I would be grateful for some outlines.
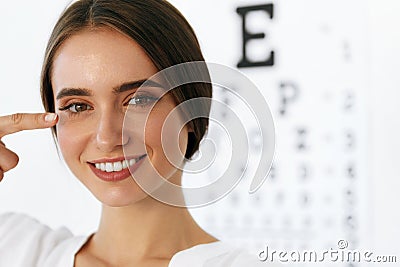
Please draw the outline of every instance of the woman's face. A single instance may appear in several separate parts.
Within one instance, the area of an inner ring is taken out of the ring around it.
[[[182,173],[168,161],[163,151],[161,132],[166,117],[176,106],[172,96],[167,94],[158,100],[164,90],[156,86],[137,90],[142,82],[157,73],[157,69],[141,47],[136,42],[117,32],[109,29],[102,29],[93,31],[84,31],[73,36],[66,40],[57,52],[52,68],[52,83],[56,111],[60,118],[57,127],[57,135],[60,149],[67,164],[76,177],[103,203],[110,206],[125,206],[134,203],[148,196],[141,189],[129,173],[132,172],[135,178],[145,180],[155,175],[154,168],[164,177],[178,184]],[[187,130],[185,126],[178,134],[175,129],[180,129],[182,124],[180,116],[175,116],[163,132],[167,139],[177,142],[168,142],[167,146],[176,146],[180,152],[173,156],[176,163],[178,157],[182,163],[187,141]],[[128,109],[128,117],[123,128],[124,119]],[[150,114],[147,119],[147,114],[151,110]],[[155,104],[154,108],[150,109]]]

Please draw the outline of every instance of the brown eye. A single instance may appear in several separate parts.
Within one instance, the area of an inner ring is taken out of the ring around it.
[[[75,103],[77,104],[72,104],[67,108],[72,112],[77,113],[89,110],[92,108],[89,105],[81,103]]]
[[[136,96],[130,99],[129,104],[130,105],[135,106],[139,106],[143,107],[150,104],[154,103],[157,99],[157,98],[150,96],[142,95],[138,95],[140,96]]]

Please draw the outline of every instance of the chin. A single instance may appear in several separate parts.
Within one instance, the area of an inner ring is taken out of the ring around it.
[[[127,190],[126,188],[117,187],[113,188],[108,188],[103,191],[99,192],[100,191],[94,192],[92,190],[92,193],[96,198],[100,202],[104,205],[111,207],[123,207],[130,206],[136,204],[149,197],[146,193],[137,186],[137,188]]]

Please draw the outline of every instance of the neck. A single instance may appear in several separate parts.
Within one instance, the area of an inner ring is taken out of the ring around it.
[[[216,241],[216,239],[204,232],[195,222],[186,208],[173,207],[148,197],[131,206],[121,207],[111,207],[103,205],[100,223],[98,231],[92,238],[91,243],[93,251],[112,262],[131,262],[138,259],[160,258],[169,259],[176,253],[180,251],[201,243],[207,243]]]

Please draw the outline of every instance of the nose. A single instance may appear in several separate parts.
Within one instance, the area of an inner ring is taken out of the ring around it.
[[[112,112],[106,112],[101,115],[99,120],[96,135],[96,144],[98,149],[104,152],[111,152],[125,145],[129,142],[129,137],[126,135],[123,136],[122,132],[123,124],[123,115]]]

